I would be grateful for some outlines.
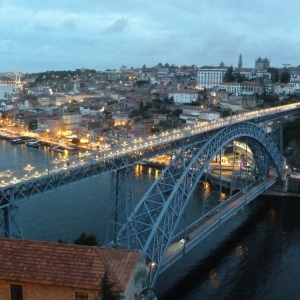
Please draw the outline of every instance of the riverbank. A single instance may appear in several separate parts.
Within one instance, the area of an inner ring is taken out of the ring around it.
[[[75,145],[67,145],[59,143],[55,143],[54,141],[49,141],[41,139],[39,139],[38,138],[34,136],[16,135],[10,135],[12,136],[0,134],[0,139],[10,141],[14,139],[19,138],[25,141],[37,138],[40,145],[44,146],[49,147],[49,150],[62,153],[66,150],[74,154],[82,152],[86,152],[86,151],[94,153],[99,153],[99,151],[87,148],[88,147],[83,147],[73,144]]]

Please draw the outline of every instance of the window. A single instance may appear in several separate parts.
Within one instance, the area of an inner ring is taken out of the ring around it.
[[[75,300],[88,300],[88,293],[80,292],[75,292]]]
[[[23,300],[22,285],[12,285],[14,284],[10,285],[11,299],[12,300]]]

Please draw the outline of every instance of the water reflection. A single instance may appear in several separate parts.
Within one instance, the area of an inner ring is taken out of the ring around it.
[[[209,274],[210,282],[212,286],[212,287],[217,288],[218,288],[220,284],[220,280],[219,275],[216,269],[212,269],[214,270],[211,270]]]

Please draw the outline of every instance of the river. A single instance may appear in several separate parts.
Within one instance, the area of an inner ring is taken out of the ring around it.
[[[271,198],[260,196],[196,247],[183,258],[159,277],[155,288],[155,292],[160,300],[189,299],[270,299],[275,300],[300,298],[300,287],[298,283],[300,276],[299,262],[300,258],[300,200],[289,198]],[[25,239],[49,241],[56,241],[60,239],[70,243],[83,232],[96,234],[100,244],[105,244],[107,221],[110,202],[109,198],[110,174],[99,176],[19,203],[20,219]],[[13,145],[6,141],[0,139],[0,170],[4,172],[12,166],[41,163],[45,161],[48,154],[50,160],[55,158],[57,154],[40,150]],[[132,177],[135,203],[137,202],[159,174],[159,170],[140,165],[132,167]],[[203,186],[199,184],[189,203],[187,210],[187,218],[193,220],[202,213],[202,197],[205,192]]]
[[[12,93],[14,88],[18,87],[16,86],[11,86],[0,84],[0,100],[4,99],[5,93]]]

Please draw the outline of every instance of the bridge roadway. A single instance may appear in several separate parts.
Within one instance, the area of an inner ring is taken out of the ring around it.
[[[10,190],[12,189],[14,196],[14,201],[21,200],[61,187],[98,175],[104,172],[109,172],[122,169],[135,164],[142,160],[166,153],[194,143],[200,138],[203,139],[203,134],[209,135],[229,125],[245,122],[260,123],[274,120],[282,118],[292,114],[300,113],[300,103],[292,104],[243,113],[235,115],[209,122],[202,122],[199,124],[156,134],[150,135],[144,139],[136,139],[130,142],[126,142],[111,149],[103,151],[98,154],[87,153],[80,158],[76,157],[71,157],[44,163],[39,165],[21,167],[12,165],[9,171],[0,169],[0,208],[10,205],[12,192]]]
[[[246,205],[256,198],[262,191],[268,188],[276,182],[277,176],[274,175],[266,179],[261,178],[254,183],[217,206],[212,210],[194,222],[185,229],[174,236],[172,242],[167,251],[159,273],[161,273],[190,250],[197,244]]]

